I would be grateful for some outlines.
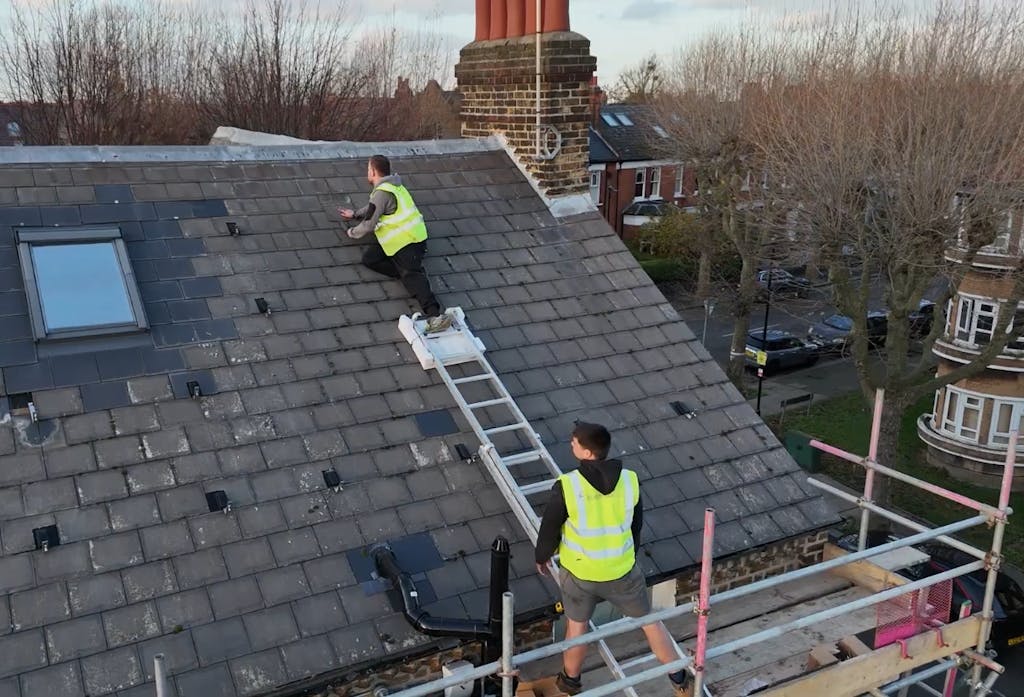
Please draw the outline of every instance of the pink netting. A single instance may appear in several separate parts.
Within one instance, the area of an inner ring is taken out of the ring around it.
[[[877,605],[877,621],[874,646],[876,649],[923,632],[946,623],[950,615],[952,595],[952,581],[948,580],[924,589],[907,593]]]

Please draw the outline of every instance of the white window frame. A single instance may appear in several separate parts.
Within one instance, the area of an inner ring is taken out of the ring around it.
[[[590,170],[589,174],[590,180],[590,194],[593,202],[599,206],[602,202],[602,188],[601,184],[602,178],[602,172],[599,170]]]
[[[649,191],[648,200],[662,200],[661,190],[662,168],[660,167],[653,167],[650,169],[649,184]]]
[[[994,335],[997,326],[999,315],[999,304],[996,300],[959,295],[957,301],[957,310],[953,338],[956,343],[976,347],[990,343]],[[979,327],[980,320],[988,319],[989,328]],[[984,339],[983,343],[978,341]]]
[[[676,198],[682,198],[684,195],[684,166],[678,166],[675,171],[676,180],[675,183],[675,189],[674,193]]]
[[[986,399],[982,396],[958,389],[951,386],[946,386],[942,412],[939,422],[939,430],[958,440],[975,444],[979,443],[982,416],[984,411]],[[966,427],[964,423],[964,417],[966,412],[973,412],[975,417],[975,427]]]
[[[636,172],[634,180],[634,194],[633,201],[637,201],[644,200],[644,195],[647,189],[647,168],[641,167],[636,169]],[[641,193],[638,197],[637,190]]]

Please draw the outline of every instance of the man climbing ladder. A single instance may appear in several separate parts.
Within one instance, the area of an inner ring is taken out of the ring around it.
[[[406,289],[419,303],[423,314],[427,319],[426,332],[441,332],[451,326],[451,317],[441,311],[441,306],[431,289],[429,280],[423,268],[423,260],[426,250],[427,229],[422,215],[397,174],[392,174],[390,161],[383,154],[370,157],[367,168],[367,179],[373,188],[368,205],[358,210],[339,208],[338,213],[345,220],[361,220],[360,224],[348,230],[349,238],[358,239],[373,231],[377,240],[363,254],[362,263],[372,270],[402,282]]]
[[[542,517],[535,555],[537,569],[541,574],[550,575],[549,563],[557,547],[561,566],[560,586],[567,624],[566,639],[573,639],[586,633],[597,603],[604,599],[628,617],[641,617],[652,612],[644,574],[634,559],[642,527],[642,508],[638,478],[635,472],[624,468],[619,460],[607,459],[612,437],[604,426],[579,422],[573,431],[571,448],[581,467],[558,477]],[[563,668],[555,683],[562,692],[574,695],[582,691],[581,672],[587,649],[585,644],[567,649],[563,655]],[[661,663],[671,663],[679,658],[674,641],[661,622],[644,626],[643,630],[653,652]],[[685,669],[669,675],[676,697],[692,697],[692,685]]]

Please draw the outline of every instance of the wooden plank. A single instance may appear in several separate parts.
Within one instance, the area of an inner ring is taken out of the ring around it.
[[[881,567],[868,560],[862,560],[853,562],[832,570],[831,574],[843,578],[869,590],[873,592],[877,592],[906,584],[908,580],[898,574]],[[848,555],[848,552],[828,542],[824,548],[823,557],[825,561]]]
[[[839,649],[843,651],[846,656],[851,657],[855,657],[869,653],[873,650],[866,645],[855,635],[851,635],[842,638],[838,643]]]
[[[942,630],[943,642],[940,646],[934,631],[920,634],[907,640],[907,658],[903,658],[901,646],[894,644],[820,670],[808,675],[758,693],[758,697],[819,697],[826,694],[830,697],[856,697],[895,679],[901,674],[974,646],[977,642],[981,626],[981,617],[973,616],[945,626]]]
[[[824,644],[813,647],[809,654],[806,668],[808,671],[832,665],[838,662],[836,654],[836,646],[833,644]]]

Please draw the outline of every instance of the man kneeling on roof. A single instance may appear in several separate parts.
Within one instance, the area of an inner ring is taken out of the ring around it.
[[[373,188],[368,205],[358,210],[339,208],[338,213],[345,220],[361,220],[359,224],[348,231],[349,238],[359,239],[372,231],[377,241],[367,249],[362,258],[363,264],[372,270],[402,282],[406,289],[419,303],[423,315],[427,318],[426,329],[428,333],[443,331],[451,326],[451,317],[442,311],[440,304],[431,289],[429,281],[423,267],[423,259],[426,249],[427,229],[422,216],[398,174],[392,174],[390,161],[384,155],[373,155],[368,162],[367,179]]]
[[[561,563],[560,587],[567,624],[566,640],[586,634],[598,601],[606,601],[628,617],[639,618],[652,612],[644,572],[637,563],[635,551],[639,547],[643,512],[638,478],[635,472],[624,468],[618,459],[607,459],[612,438],[605,426],[579,422],[573,431],[571,445],[573,454],[580,462],[579,468],[560,476],[553,487],[542,517],[535,554],[536,567],[539,573],[549,576],[551,559],[557,549]],[[556,678],[556,685],[563,692],[574,696],[582,691],[581,672],[588,645],[584,644],[563,651],[563,669]],[[641,627],[653,652],[662,664],[678,661],[675,642],[662,623],[657,622]],[[668,675],[675,697],[693,697],[693,684],[686,669]]]

